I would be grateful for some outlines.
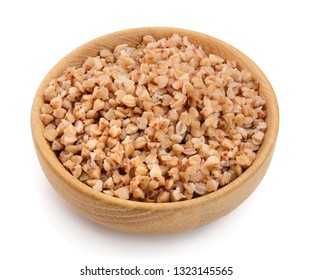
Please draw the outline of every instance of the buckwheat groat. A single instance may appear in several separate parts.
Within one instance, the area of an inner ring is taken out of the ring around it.
[[[65,70],[63,75],[51,81],[44,92],[45,103],[41,108],[41,119],[45,127],[44,136],[50,143],[62,163],[71,174],[90,187],[107,195],[125,199],[148,202],[172,202],[191,199],[217,190],[240,176],[253,162],[264,137],[266,126],[265,100],[258,94],[258,83],[247,70],[237,68],[236,62],[226,60],[214,54],[205,54],[201,47],[194,46],[187,38],[174,34],[169,38],[156,39],[149,35],[144,36],[141,44],[135,47],[130,47],[125,44],[117,46],[113,51],[105,49],[100,50],[98,57],[88,57],[80,68],[70,67]]]

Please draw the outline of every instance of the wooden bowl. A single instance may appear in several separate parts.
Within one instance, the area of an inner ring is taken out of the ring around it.
[[[212,37],[197,32],[173,28],[146,27],[120,31],[97,38],[79,47],[66,56],[51,69],[40,85],[33,102],[31,117],[32,136],[39,161],[48,180],[55,189],[71,206],[90,219],[113,229],[133,233],[154,233],[152,234],[179,232],[202,226],[211,222],[227,214],[244,201],[255,189],[263,178],[270,163],[274,149],[278,131],[279,121],[279,112],[275,94],[267,78],[254,62],[245,55],[230,45]],[[117,45],[126,43],[133,47],[140,42],[143,36],[149,34],[158,39],[176,33],[183,36],[187,35],[194,45],[201,46],[206,53],[212,53],[237,61],[239,68],[248,70],[252,73],[255,79],[259,81],[260,89],[260,95],[266,99],[266,106],[267,116],[266,121],[268,126],[263,143],[252,166],[234,181],[215,192],[187,201],[164,203],[151,203],[128,201],[106,195],[87,186],[71,175],[62,165],[43,136],[44,127],[40,119],[40,109],[43,103],[43,92],[50,80],[61,75],[64,69],[69,66],[81,66],[84,60],[89,56],[96,56],[101,48],[113,49]]]

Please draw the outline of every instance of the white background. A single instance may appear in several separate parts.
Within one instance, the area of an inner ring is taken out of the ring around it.
[[[172,268],[176,266],[233,266],[234,276],[206,277],[175,277],[168,274],[159,279],[263,279],[313,279],[312,263],[313,239],[312,221],[313,205],[312,158],[313,70],[312,15],[309,1],[160,1],[1,1],[0,8],[1,59],[0,64],[1,177],[0,212],[1,217],[0,242],[0,279],[93,279],[79,275],[80,269],[87,265],[91,268],[102,266],[110,268],[138,266],[142,268]],[[73,49],[94,38],[118,30],[143,26],[170,26],[194,30],[214,36],[235,46],[255,61],[268,77],[276,92],[280,108],[281,119],[279,136],[272,163],[264,179],[255,192],[237,209],[225,217],[210,225],[186,233],[158,236],[143,236],[120,233],[95,224],[77,214],[56,194],[43,175],[32,144],[30,125],[30,112],[33,98],[41,80],[56,62]],[[94,279],[133,279],[132,277],[102,276]]]

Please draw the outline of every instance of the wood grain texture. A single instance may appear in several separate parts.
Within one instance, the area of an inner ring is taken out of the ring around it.
[[[41,83],[34,99],[31,115],[31,122],[33,141],[42,168],[48,180],[58,193],[73,207],[92,220],[111,228],[126,232],[154,234],[178,232],[187,230],[207,224],[227,214],[244,201],[255,189],[263,178],[270,163],[274,149],[279,125],[279,112],[275,94],[267,78],[254,62],[235,48],[215,38],[196,32],[173,28],[146,27],[121,31],[103,36],[89,42],[76,49],[66,56],[52,68]],[[176,33],[183,36],[187,35],[192,43],[203,48],[206,53],[214,53],[228,59],[236,60],[239,68],[249,70],[260,83],[260,93],[266,100],[267,121],[268,126],[263,143],[252,166],[233,182],[213,193],[189,201],[175,202],[162,204],[127,201],[105,195],[88,187],[71,175],[61,164],[43,136],[43,125],[40,120],[40,108],[43,103],[43,92],[51,79],[61,75],[65,68],[72,66],[81,66],[84,60],[89,56],[95,56],[102,47],[112,49],[117,45],[126,43],[133,47],[139,43],[144,35],[150,34],[158,39]]]

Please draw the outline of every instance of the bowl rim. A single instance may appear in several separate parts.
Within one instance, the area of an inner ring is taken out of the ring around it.
[[[279,112],[277,100],[273,88],[265,75],[262,71],[250,58],[234,47],[223,41],[209,35],[190,30],[172,27],[138,27],[114,32],[96,38],[78,47],[66,55],[53,66],[42,81],[38,89],[34,98],[31,113],[31,128],[34,145],[38,156],[49,155],[45,158],[49,168],[55,173],[62,178],[64,182],[76,191],[96,201],[105,203],[123,208],[143,210],[178,210],[182,208],[215,201],[224,196],[230,194],[238,188],[244,182],[253,176],[271,154],[275,146],[278,133],[279,123]],[[50,145],[43,135],[43,125],[40,119],[40,108],[43,101],[42,92],[47,83],[53,76],[57,72],[54,70],[70,58],[72,58],[83,49],[89,49],[100,41],[108,40],[113,37],[128,37],[135,32],[143,32],[143,31],[152,33],[166,31],[171,33],[186,34],[189,38],[191,34],[195,35],[204,36],[210,42],[214,41],[214,45],[221,45],[229,51],[233,52],[236,57],[244,58],[259,78],[266,86],[266,102],[267,110],[271,109],[271,113],[273,121],[268,125],[263,142],[252,165],[237,178],[235,180],[214,192],[189,200],[174,202],[161,203],[141,202],[121,199],[116,197],[112,197],[91,188],[70,174],[58,159],[56,155],[50,147]]]

